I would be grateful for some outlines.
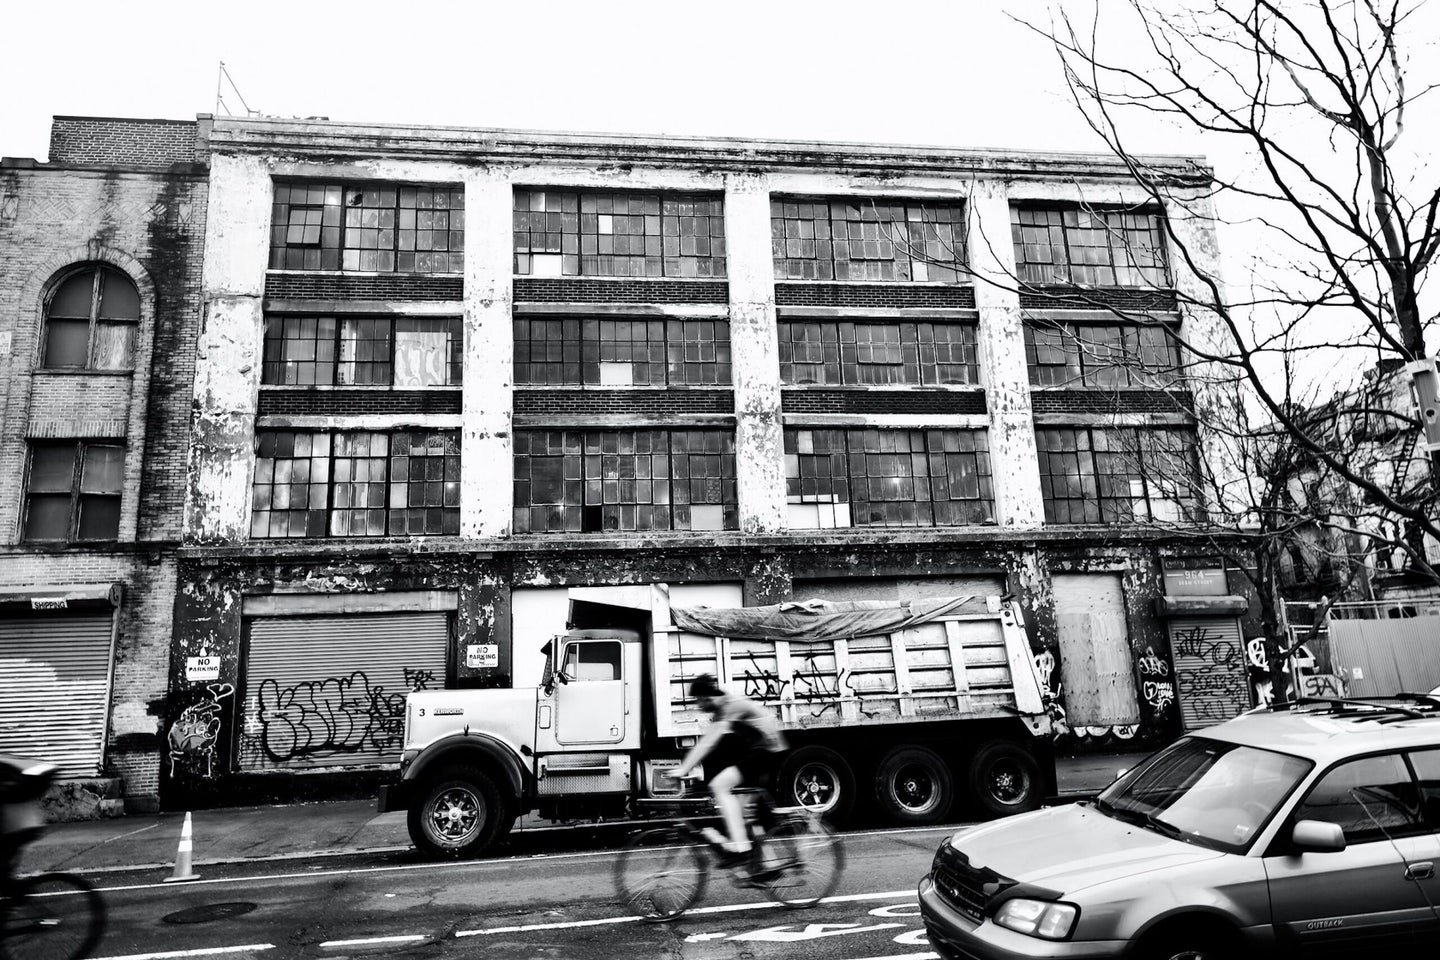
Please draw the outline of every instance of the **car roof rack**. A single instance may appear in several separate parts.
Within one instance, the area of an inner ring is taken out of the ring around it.
[[[1440,697],[1425,694],[1401,693],[1390,697],[1356,698],[1328,698],[1298,697],[1281,704],[1272,704],[1269,708],[1273,711],[1293,709],[1299,707],[1323,705],[1333,714],[1357,717],[1371,717],[1381,714],[1398,714],[1407,719],[1423,719],[1440,717]],[[1431,707],[1428,711],[1416,707]],[[1411,702],[1416,706],[1405,706]]]

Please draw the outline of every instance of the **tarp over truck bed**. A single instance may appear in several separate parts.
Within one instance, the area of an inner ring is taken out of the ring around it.
[[[956,597],[913,600],[833,603],[816,601],[749,608],[669,607],[667,591],[660,587],[651,596],[653,640],[650,657],[658,736],[696,736],[705,720],[688,693],[689,682],[700,673],[714,674],[723,686],[765,704],[785,729],[1019,717],[1036,736],[1051,732],[1019,605],[999,597]]]

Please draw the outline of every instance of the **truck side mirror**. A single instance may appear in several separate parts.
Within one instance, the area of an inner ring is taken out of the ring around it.
[[[1318,853],[1343,851],[1346,847],[1346,840],[1342,829],[1338,824],[1308,819],[1297,821],[1292,829],[1291,840],[1297,851]]]
[[[547,696],[553,695],[555,687],[555,672],[553,666],[553,641],[547,641],[542,647],[540,651],[545,658],[545,663],[540,685],[543,693]]]

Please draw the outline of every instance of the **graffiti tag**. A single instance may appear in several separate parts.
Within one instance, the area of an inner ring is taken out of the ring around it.
[[[274,679],[263,680],[257,692],[258,745],[268,759],[278,763],[318,756],[372,751],[385,752],[399,746],[403,732],[406,691],[389,694],[383,685],[373,684],[365,672],[357,670],[344,677],[333,677],[282,687]],[[404,669],[404,677],[409,690],[423,690],[434,678],[432,671]]]
[[[206,778],[213,777],[216,741],[222,724],[222,702],[232,697],[235,691],[233,685],[226,683],[210,683],[206,688],[207,699],[185,708],[170,728],[167,738],[169,747],[170,775],[175,776],[177,762],[188,770]]]

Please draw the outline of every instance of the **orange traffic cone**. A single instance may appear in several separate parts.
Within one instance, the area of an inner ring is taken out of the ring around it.
[[[171,878],[165,878],[164,882],[178,882],[189,881],[198,879],[192,868],[192,824],[191,813],[187,812],[185,816],[177,850],[177,854]]]

